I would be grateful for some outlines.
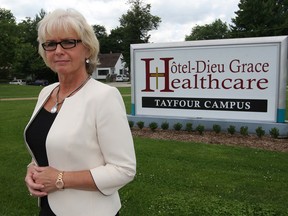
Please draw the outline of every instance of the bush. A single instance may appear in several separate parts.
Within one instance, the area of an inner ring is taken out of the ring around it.
[[[173,126],[173,127],[176,131],[180,131],[181,130],[183,125],[180,123],[175,123]]]
[[[151,122],[149,125],[149,127],[154,133],[155,131],[158,127],[158,124],[156,122]]]
[[[248,134],[248,127],[246,126],[241,126],[240,130],[240,134],[244,136],[247,136]]]
[[[129,121],[129,127],[132,128],[133,128],[134,124],[134,122],[133,121]]]
[[[186,127],[185,130],[189,132],[191,132],[193,130],[192,123],[186,123]]]
[[[270,134],[272,138],[278,138],[279,134],[279,129],[275,127],[273,128],[269,131],[269,135]]]
[[[265,130],[261,128],[263,127],[260,126],[258,127],[257,127],[255,131],[257,136],[260,138],[265,135]]]
[[[232,135],[235,134],[236,131],[235,126],[231,125],[227,128],[228,133]]]
[[[196,131],[198,131],[200,135],[203,135],[203,133],[205,129],[205,127],[204,126],[200,124],[201,125],[199,125],[196,127]]]
[[[221,126],[217,124],[214,124],[213,127],[213,131],[217,134],[221,132]]]
[[[139,129],[143,129],[144,125],[144,122],[143,121],[139,121],[138,120],[137,125]]]
[[[163,122],[161,125],[161,127],[163,130],[167,130],[169,127],[169,123],[167,122]]]

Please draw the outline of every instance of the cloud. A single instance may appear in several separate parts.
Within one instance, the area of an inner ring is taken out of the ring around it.
[[[156,0],[150,0],[149,3],[152,7],[151,10],[151,15],[156,15],[160,17],[162,21],[157,31],[151,31],[151,42],[163,42],[180,41],[184,41],[186,35],[192,34],[191,33],[192,28],[198,25],[210,24],[217,19],[220,19],[228,24],[231,23],[231,19],[235,16],[234,12],[238,10],[237,6],[239,1],[237,0],[199,0],[199,1],[173,0],[162,1]]]
[[[151,4],[151,14],[160,17],[162,21],[159,26],[158,30],[149,32],[152,35],[151,42],[183,41],[186,35],[191,33],[192,28],[196,25],[202,25],[211,23],[218,18],[227,23],[231,23],[231,19],[235,16],[234,12],[238,10],[238,6],[239,0],[195,0],[191,1],[185,0],[143,0],[144,4]],[[18,22],[28,17],[34,18],[43,8],[47,13],[57,8],[67,8],[71,7],[76,9],[83,14],[91,25],[104,25],[108,32],[120,25],[119,19],[130,7],[127,0],[60,0],[40,0],[0,0],[0,7],[2,8],[9,9],[17,19]]]

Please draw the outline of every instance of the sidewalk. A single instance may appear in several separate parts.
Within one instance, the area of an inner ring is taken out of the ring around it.
[[[31,97],[29,98],[0,98],[0,101],[10,101],[25,100],[37,100],[37,97]]]
[[[110,83],[105,83],[111,86],[118,87],[131,87],[131,83],[129,82],[108,82]]]

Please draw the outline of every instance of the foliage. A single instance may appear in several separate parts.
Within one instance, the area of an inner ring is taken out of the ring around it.
[[[107,53],[113,51],[111,52],[118,53],[124,53],[126,47],[125,46],[124,39],[125,35],[125,29],[121,27],[116,27],[116,28],[111,30],[110,34],[106,40],[104,40],[104,42],[100,40],[101,50],[102,53]],[[102,49],[103,42],[108,44],[108,50]]]
[[[185,130],[188,132],[191,132],[193,129],[193,124],[189,122],[187,123],[186,124]]]
[[[232,135],[235,134],[236,131],[235,126],[231,125],[227,128],[227,132]]]
[[[212,127],[214,132],[217,134],[221,132],[221,126],[217,124],[214,124]]]
[[[240,134],[244,136],[247,136],[248,134],[248,127],[246,126],[241,126],[240,129]]]
[[[201,25],[197,25],[192,28],[191,34],[185,36],[185,41],[196,40],[220,39],[227,38],[257,37],[270,36],[288,35],[288,1],[284,0],[240,0],[238,7],[239,9],[234,13],[236,14],[235,18],[232,18],[232,24],[228,26],[227,24],[218,19],[210,24]]]
[[[105,26],[101,25],[92,25],[92,27],[97,38],[99,40],[103,38],[108,37],[108,36]]]
[[[258,127],[257,127],[255,131],[257,136],[260,138],[264,136],[265,134],[265,130],[260,126]]]
[[[149,129],[150,127],[151,131],[155,132],[158,127],[158,126],[157,122],[151,122],[149,125]]]
[[[130,129],[131,128],[135,127],[134,126],[134,121],[128,121]]]
[[[15,18],[10,10],[0,8],[0,27],[1,31],[0,38],[0,79],[12,79],[13,77],[22,78],[31,77],[32,80],[45,78],[51,82],[57,80],[57,77],[48,69],[38,53],[37,30],[37,23],[47,14],[43,9],[33,18],[27,17],[18,24],[16,24]],[[128,2],[131,6],[127,13],[122,15],[119,20],[120,22],[120,26],[112,29],[110,35],[108,35],[105,27],[101,25],[92,25],[95,33],[99,40],[101,53],[107,53],[112,52],[122,53],[127,67],[130,67],[130,44],[137,43],[148,43],[150,36],[149,31],[157,29],[161,20],[158,16],[154,16],[150,14],[151,4],[144,4],[142,0],[129,0]]]
[[[139,129],[143,129],[144,125],[144,122],[143,121],[139,121],[136,123]]]
[[[161,124],[161,129],[165,130],[169,129],[169,123],[166,121]]]
[[[116,34],[114,29],[112,29],[110,34],[109,36],[107,32],[105,26],[99,25],[94,25],[92,26],[95,34],[99,42],[100,46],[100,52],[103,53],[109,53],[111,52],[116,53],[120,53],[122,52],[122,48],[120,43],[117,42],[119,42],[118,39],[122,37],[122,34],[120,34],[118,38]]]
[[[278,138],[279,134],[279,129],[275,127],[273,127],[273,129],[272,127],[270,131],[269,129],[269,133],[272,138]]]
[[[16,48],[19,41],[17,37],[17,29],[16,20],[11,11],[9,10],[4,9],[0,8],[0,27],[1,31],[0,36],[0,78],[4,79],[2,78],[12,77],[11,72],[12,74],[11,67],[13,64],[13,62],[15,54],[15,46]]]
[[[1,31],[0,38],[0,78],[5,79],[11,79],[15,77],[25,79],[29,77],[34,80],[35,79],[44,78],[49,80],[50,82],[55,81],[55,77],[51,70],[47,68],[45,64],[41,58],[38,53],[37,30],[37,24],[46,14],[43,8],[40,12],[38,16],[37,14],[34,19],[28,17],[17,24],[11,12],[0,8],[0,27]],[[3,68],[7,70],[9,71],[3,71]]]
[[[121,40],[122,38],[123,53],[124,59],[128,67],[130,68],[130,45],[138,43],[145,43],[149,42],[150,34],[149,36],[149,31],[157,29],[161,21],[160,17],[152,15],[150,11],[152,6],[149,4],[144,4],[142,0],[127,0],[131,7],[127,12],[127,13],[122,15],[119,20],[120,24],[119,30],[122,34]]]
[[[205,129],[204,125],[199,124],[195,129],[200,135],[203,135]]]
[[[161,21],[160,17],[151,15],[150,11],[151,9],[151,5],[149,4],[144,4],[142,0],[128,0],[129,4],[131,4],[131,6],[130,10],[128,10],[126,14],[122,15],[120,19],[119,18],[120,24],[120,26],[124,28],[128,33],[127,36],[129,36],[130,42],[143,43],[147,43],[149,40],[150,36],[148,33],[149,31],[157,29]]]
[[[265,0],[267,1],[259,0],[240,0],[240,3],[238,4],[239,10],[235,12],[236,16],[232,21],[231,29],[234,37],[252,37],[267,36],[288,35],[288,14],[287,16],[288,8],[288,1],[284,0]]]
[[[174,130],[179,131],[182,129],[183,125],[182,124],[178,122],[179,123],[175,123],[173,126]]]
[[[202,25],[204,26],[197,25],[194,27],[193,27],[190,35],[186,35],[185,37],[185,41],[199,40],[218,39],[223,39],[228,37],[229,33],[229,29],[226,23],[222,22],[220,19],[216,19],[215,21],[210,24]]]
[[[25,78],[29,75],[32,79],[43,78],[47,79],[51,82],[57,80],[57,77],[47,68],[37,52],[38,47],[36,25],[44,17],[46,13],[43,9],[33,18],[27,17],[17,24],[14,16],[11,11],[4,8],[0,8],[0,27],[1,31],[0,38],[0,79],[10,79],[14,77],[21,78]],[[203,25],[197,25],[192,28],[191,34],[185,36],[185,41],[194,40],[200,40],[245,37],[288,35],[288,0],[240,0],[238,5],[239,9],[235,12],[236,16],[232,20],[232,24],[228,26],[226,22],[221,21],[221,19],[215,19],[212,23]],[[99,40],[101,53],[117,52],[121,52],[123,55],[128,68],[130,67],[130,45],[138,43],[148,43],[150,38],[149,32],[158,28],[162,18],[151,14],[151,4],[145,4],[143,0],[128,0],[127,2],[130,6],[129,10],[119,18],[120,25],[110,31],[110,34],[107,33],[105,26],[94,24],[93,29]]]

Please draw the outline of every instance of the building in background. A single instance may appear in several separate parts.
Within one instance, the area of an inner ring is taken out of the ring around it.
[[[99,54],[99,61],[100,63],[95,70],[92,75],[93,78],[99,80],[109,79],[111,76],[111,78],[116,77],[116,76],[121,74],[122,75],[126,74],[127,72],[125,69],[125,63],[123,60],[123,55],[120,53],[111,53],[107,54]]]

